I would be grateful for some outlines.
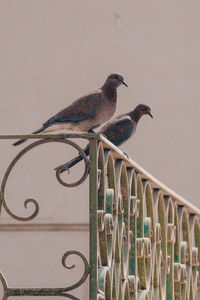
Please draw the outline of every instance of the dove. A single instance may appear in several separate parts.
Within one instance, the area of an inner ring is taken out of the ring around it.
[[[44,133],[63,129],[75,131],[86,131],[91,132],[95,128],[101,125],[110,119],[114,113],[116,109],[117,97],[117,88],[122,84],[127,86],[122,75],[116,73],[108,76],[104,84],[101,88],[97,89],[86,95],[77,99],[69,106],[65,108],[52,117],[43,124],[41,128],[31,133],[33,134]],[[12,145],[16,146],[19,145],[26,141],[25,139],[20,139]]]
[[[149,106],[142,104],[138,104],[136,108],[129,112],[118,116],[114,119],[106,123],[99,132],[100,133],[116,146],[119,146],[125,142],[133,136],[136,131],[137,125],[139,121],[143,115],[148,115],[152,118],[151,110]],[[60,173],[65,172],[63,171],[68,170],[82,160],[84,158],[80,155],[79,155],[68,162],[57,167],[57,168],[54,169]],[[89,155],[89,146],[88,144],[84,150],[84,151],[86,155]]]

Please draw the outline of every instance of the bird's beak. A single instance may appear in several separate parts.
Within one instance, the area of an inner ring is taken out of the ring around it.
[[[122,80],[119,80],[121,83],[127,87],[129,86]]]
[[[150,113],[152,112],[148,112],[148,114],[153,120],[153,115]]]

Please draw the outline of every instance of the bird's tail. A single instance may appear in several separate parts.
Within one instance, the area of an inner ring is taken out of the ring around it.
[[[25,142],[27,140],[25,139],[21,139],[19,140],[13,144],[13,146],[17,146]],[[33,134],[37,134],[43,131],[46,127],[43,125],[41,128],[31,133]]]
[[[83,160],[83,156],[80,154],[71,160],[67,162],[66,163],[59,166],[54,169],[54,170],[58,171],[59,169],[59,173],[62,173],[67,170],[69,171],[70,168],[74,166],[78,163]],[[87,157],[89,154],[89,145],[83,150]]]

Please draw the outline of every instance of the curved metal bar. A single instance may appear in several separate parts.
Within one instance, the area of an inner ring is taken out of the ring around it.
[[[78,145],[71,141],[65,140],[65,141],[69,142],[69,144],[78,150],[80,155],[81,155],[84,161],[85,165],[84,173],[83,174],[81,178],[75,182],[71,183],[68,183],[62,180],[60,176],[62,169],[62,168],[56,170],[56,177],[60,184],[67,187],[74,187],[79,185],[85,181],[88,175],[89,171],[89,161],[83,149],[78,146]],[[68,169],[68,175],[70,173]]]
[[[70,294],[64,293],[63,293],[58,296],[61,296],[75,300],[80,300],[80,299]]]
[[[24,217],[18,216],[11,211],[6,202],[5,195],[5,189],[8,178],[12,170],[21,157],[29,151],[38,146],[44,144],[52,142],[56,142],[63,143],[70,145],[79,151],[82,156],[85,163],[85,168],[84,173],[80,180],[77,181],[73,183],[69,184],[63,181],[60,177],[59,170],[56,172],[56,176],[58,180],[61,184],[65,186],[70,187],[76,186],[82,183],[87,177],[89,169],[89,161],[87,157],[84,152],[78,145],[71,141],[66,139],[59,139],[55,138],[57,139],[44,139],[34,142],[33,143],[29,145],[20,152],[17,155],[12,161],[7,169],[3,178],[1,186],[0,199],[4,208],[9,215],[13,218],[19,221],[27,221],[31,220],[37,216],[39,212],[39,203],[34,199],[26,199],[24,203],[24,207],[27,208],[28,204],[31,203],[34,205],[34,211],[30,216],[26,217]]]
[[[69,250],[71,251],[67,251],[63,256],[62,261],[63,266],[68,269],[71,269],[75,267],[75,265],[69,266],[66,265],[66,259],[71,255],[76,255],[80,257],[83,261],[85,269],[83,274],[80,280],[78,281],[74,284],[64,290],[65,291],[69,291],[74,289],[78,287],[87,279],[89,271],[89,266],[88,262],[86,258],[81,252],[74,250]]]
[[[60,176],[62,169],[63,168],[59,169],[59,167],[56,171],[56,176],[59,183],[67,187],[74,187],[79,185],[85,181],[88,175],[89,171],[89,161],[83,149],[78,146],[78,145],[71,141],[68,141],[71,146],[72,146],[79,151],[79,153],[82,157],[84,161],[85,165],[84,173],[83,174],[81,178],[75,182],[71,183],[68,183],[62,180]],[[68,169],[68,175],[70,173]]]
[[[3,274],[2,273],[1,271],[0,273],[0,280],[3,286],[3,287],[5,291],[8,287],[6,280]]]
[[[75,255],[79,256],[82,260],[84,264],[84,272],[81,278],[74,284],[68,287],[64,288],[20,288],[22,289],[16,288],[9,288],[7,284],[6,280],[2,273],[0,271],[0,282],[1,280],[3,286],[4,292],[3,300],[5,300],[9,297],[14,296],[61,296],[69,298],[75,300],[81,300],[75,296],[68,293],[68,292],[73,290],[75,289],[84,283],[88,276],[89,270],[89,265],[87,259],[81,252],[74,250],[70,250],[65,253],[62,258],[62,263],[65,268],[70,269],[74,268],[76,266],[74,265],[70,266],[70,267],[66,265],[66,259],[71,255]]]

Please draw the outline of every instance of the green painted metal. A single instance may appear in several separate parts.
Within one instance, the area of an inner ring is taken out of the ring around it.
[[[77,149],[83,157],[85,164],[85,168],[80,180],[71,184],[63,181],[58,171],[56,175],[59,182],[68,188],[75,187],[83,182],[89,174],[90,232],[90,244],[89,263],[83,254],[75,250],[68,251],[63,257],[62,264],[68,268],[74,267],[65,265],[65,259],[71,254],[77,255],[83,260],[85,268],[82,276],[78,282],[69,287],[56,289],[52,288],[35,289],[9,288],[2,272],[0,277],[4,290],[4,300],[12,296],[60,296],[72,299],[79,299],[70,293],[77,287],[84,283],[89,273],[90,288],[89,295],[89,300],[108,300],[112,299],[119,300],[155,300],[200,300],[200,294],[200,226],[199,222],[200,210],[169,189],[149,174],[135,162],[128,159],[122,152],[103,137],[94,133],[83,134],[37,135],[0,136],[0,139],[34,138],[38,140],[24,148],[13,160],[9,166],[2,181],[0,196],[1,207],[12,217],[20,221],[30,221],[39,214],[39,203],[34,199],[25,200],[25,206],[30,202],[35,205],[35,210],[31,216],[25,217],[16,216],[8,206],[5,196],[5,188],[11,172],[18,160],[29,151],[44,143],[54,142],[65,143]],[[81,148],[70,139],[83,138],[89,140],[90,149],[89,160],[85,155]]]
[[[97,207],[98,195],[97,191],[98,181],[97,158],[98,157],[97,150],[97,140],[90,140],[89,144],[90,146],[90,150],[89,154],[90,158],[90,300],[96,300],[97,290],[98,289],[97,282],[97,222],[98,224],[97,215]]]

